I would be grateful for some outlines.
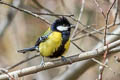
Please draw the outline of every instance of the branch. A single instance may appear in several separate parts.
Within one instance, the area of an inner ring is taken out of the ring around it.
[[[31,74],[45,70],[57,67],[64,65],[71,64],[71,62],[74,63],[75,62],[84,60],[94,58],[92,57],[96,57],[102,55],[105,50],[107,49],[107,46],[103,46],[105,47],[100,47],[102,48],[91,50],[93,51],[83,52],[83,53],[68,57],[67,56],[67,61],[65,62],[61,61],[61,59],[59,59],[53,62],[48,62],[44,65],[46,66],[39,66],[41,65],[35,66],[34,66],[26,68],[12,72],[7,73],[11,76],[18,75],[18,77],[20,77]],[[120,40],[114,42],[108,45],[110,46],[108,48],[111,49],[116,47],[120,45]],[[0,75],[0,80],[6,80],[7,79],[8,80],[9,76],[8,78],[8,75],[4,74],[2,75]]]

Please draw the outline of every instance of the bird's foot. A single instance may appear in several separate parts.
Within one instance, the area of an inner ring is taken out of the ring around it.
[[[64,62],[70,62],[68,63],[72,64],[72,60],[71,59],[67,60],[68,59],[63,56],[61,56],[61,60]]]
[[[64,62],[68,61],[67,60],[64,56],[61,56],[61,60]]]
[[[40,65],[41,66],[45,66],[44,57],[42,55],[42,59]]]

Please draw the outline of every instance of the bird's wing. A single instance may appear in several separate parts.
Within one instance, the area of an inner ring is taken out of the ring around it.
[[[39,46],[40,43],[45,41],[45,39],[46,41],[49,35],[50,35],[52,31],[51,32],[50,28],[43,34],[44,35],[39,38],[38,39],[35,44],[35,46]]]

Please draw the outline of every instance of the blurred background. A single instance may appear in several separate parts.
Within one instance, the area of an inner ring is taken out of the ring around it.
[[[35,43],[38,37],[42,35],[48,28],[50,25],[47,24],[43,21],[37,18],[9,7],[5,5],[1,4],[0,5],[0,68],[6,68],[11,66],[21,61],[37,54],[37,53],[34,52],[25,54],[21,54],[17,53],[17,50],[20,49],[33,46]],[[100,10],[97,6],[95,2],[95,0],[1,0],[3,1],[10,4],[20,8],[26,9],[39,14],[40,13],[45,13],[64,14],[62,15],[69,14],[73,14],[75,15],[73,17],[77,20],[80,14],[82,14],[80,21],[83,24],[88,26],[86,27],[80,24],[77,26],[79,27],[77,35],[78,36],[84,35],[88,33],[96,30],[101,28],[105,26],[105,19]],[[71,80],[96,80],[98,78],[99,70],[99,64],[96,64],[96,62],[95,62],[87,60],[75,63],[71,65],[63,66],[43,71],[20,78],[18,79],[21,80],[70,80],[68,77],[68,79],[60,78],[66,76],[65,71],[66,73],[69,69],[69,73],[76,73],[72,76]],[[83,37],[73,42],[76,44],[82,49],[86,51],[93,50],[91,49],[95,48],[98,43],[104,44],[103,42],[104,34],[104,30],[100,32],[102,33],[93,34],[93,36],[89,36],[89,35]],[[115,53],[117,54],[111,55],[109,56],[109,60],[108,65],[118,74],[115,74],[107,68],[105,68],[103,75],[103,80],[119,80],[120,78],[120,73],[119,75],[120,69],[120,63],[116,63],[114,59],[114,56],[120,56],[119,53]],[[29,67],[35,65],[39,65],[41,61],[41,57],[37,57],[27,62],[9,70],[9,71],[13,71],[27,67]],[[97,0],[97,1],[104,12],[106,14],[108,9],[109,9],[114,0]],[[81,52],[78,48],[71,43],[71,45],[68,54],[65,55],[67,56],[74,55],[80,52]],[[109,20],[108,24],[113,24],[114,20],[115,15],[114,15],[116,7],[113,7],[109,15]],[[40,15],[50,22],[51,23],[55,21],[53,20],[57,19],[57,17],[48,15]],[[72,17],[67,17],[70,22],[75,25],[78,23],[71,18]],[[118,26],[116,25],[111,27],[110,27],[108,31],[111,32],[117,28]],[[120,1],[118,0],[119,1],[115,4],[119,3],[118,5],[119,7],[118,8],[120,9]],[[45,59],[45,61],[49,61],[52,59]],[[83,9],[82,13],[80,12],[83,5]],[[72,30],[71,34],[71,36],[73,31],[74,33],[74,30]]]

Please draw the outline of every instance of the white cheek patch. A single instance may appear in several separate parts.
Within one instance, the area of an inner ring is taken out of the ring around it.
[[[59,27],[58,25],[57,30],[62,31],[67,31],[68,29],[68,27],[60,26]]]

